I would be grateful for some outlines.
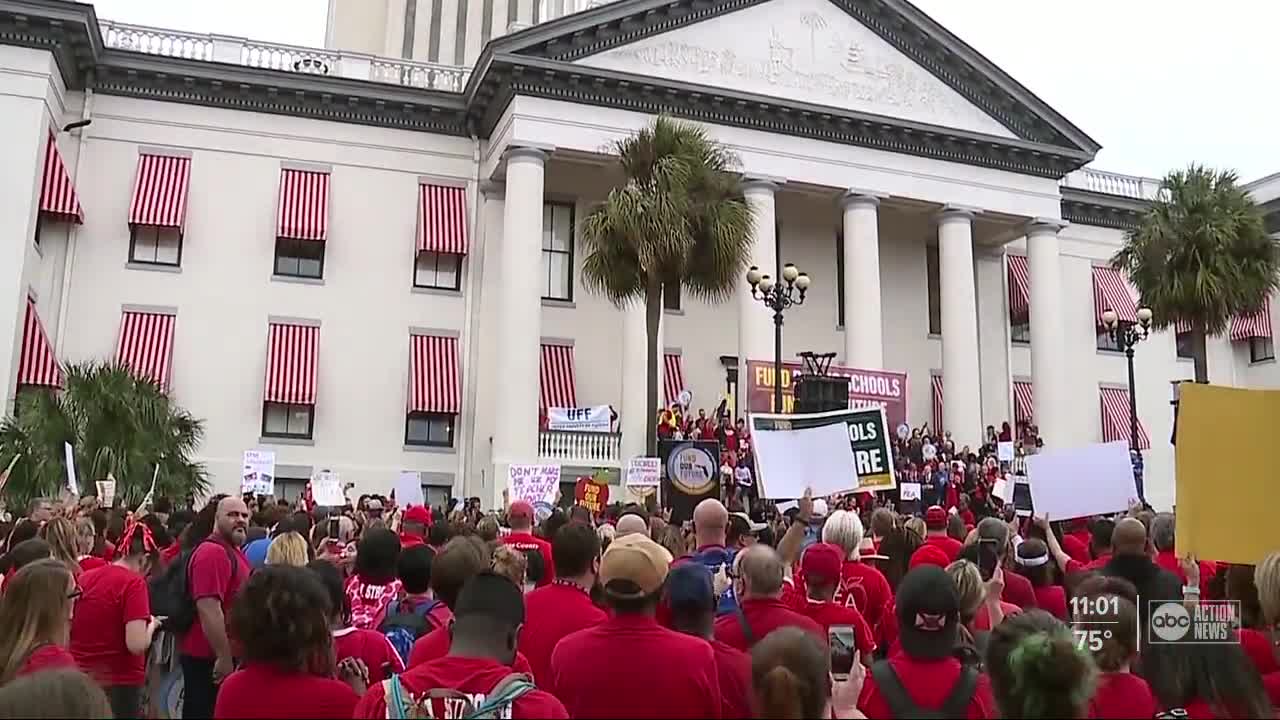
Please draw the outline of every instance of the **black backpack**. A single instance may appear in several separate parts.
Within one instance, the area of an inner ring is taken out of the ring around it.
[[[151,611],[155,616],[167,618],[162,625],[162,629],[177,634],[184,634],[196,623],[197,613],[195,602],[190,593],[188,577],[191,563],[196,550],[206,542],[217,542],[206,538],[192,548],[181,552],[170,564],[161,575],[151,579],[148,586]],[[232,570],[232,579],[236,577],[239,571],[239,564],[236,551],[230,547],[225,547]]]
[[[962,665],[961,674],[940,709],[922,709],[915,705],[888,661],[881,660],[873,664],[870,670],[876,686],[889,705],[892,718],[899,719],[962,719],[968,717],[968,706],[975,693],[979,671],[971,665]]]

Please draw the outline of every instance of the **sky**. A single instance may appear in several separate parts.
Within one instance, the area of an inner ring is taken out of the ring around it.
[[[995,63],[1103,146],[1092,167],[1121,173],[1154,177],[1192,162],[1236,170],[1245,182],[1280,172],[1280,30],[1280,2],[1266,0],[1078,0],[1052,3],[1045,0],[913,0],[916,5]],[[324,40],[328,0],[95,0],[99,18],[183,30],[244,36],[252,39],[318,47]]]

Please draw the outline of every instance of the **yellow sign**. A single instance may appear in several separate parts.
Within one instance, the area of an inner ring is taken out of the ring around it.
[[[1184,382],[1180,387],[1176,443],[1176,550],[1179,555],[1194,553],[1198,559],[1253,565],[1280,546],[1280,523],[1275,522],[1276,499],[1280,490],[1280,474],[1276,468],[1274,451],[1280,423],[1280,391],[1248,390]]]

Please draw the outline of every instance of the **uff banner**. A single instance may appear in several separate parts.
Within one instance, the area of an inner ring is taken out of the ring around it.
[[[659,440],[658,454],[663,466],[662,486],[665,504],[672,509],[671,522],[677,524],[692,519],[694,506],[706,498],[720,498],[719,443],[714,441],[687,441]]]
[[[908,413],[908,380],[906,372],[856,369],[832,365],[826,375],[849,378],[849,408],[884,407],[889,427],[894,428],[906,421]],[[738,384],[746,391],[748,413],[774,413],[779,411],[773,408],[774,370],[772,362],[748,361],[748,379]],[[782,363],[783,413],[793,413],[795,383],[803,372],[800,363]]]
[[[548,429],[555,430],[598,432],[609,432],[611,428],[611,412],[608,404],[591,407],[559,408],[548,408]]]
[[[824,477],[821,481],[832,484],[832,488],[823,488],[827,492],[842,492],[842,488],[857,492],[887,491],[896,488],[896,478],[885,410],[878,407],[805,414],[753,414],[749,416],[752,433],[756,438],[755,449],[758,464],[766,458],[761,453],[763,445],[771,447],[764,436],[776,431],[781,434],[842,424],[852,451],[852,464],[848,467],[852,478]],[[774,466],[785,467],[786,446],[775,447],[778,462]],[[821,492],[814,477],[809,481],[816,494]],[[765,469],[759,468],[764,482],[769,482]]]

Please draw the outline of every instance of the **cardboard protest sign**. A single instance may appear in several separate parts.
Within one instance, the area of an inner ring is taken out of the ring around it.
[[[665,502],[672,510],[671,522],[678,524],[692,518],[694,507],[703,499],[720,497],[719,444],[714,441],[686,441],[660,440],[658,447],[659,457],[663,464],[663,495]]]
[[[575,503],[585,507],[593,513],[599,514],[608,503],[609,497],[609,488],[608,484],[598,483],[593,477],[585,476],[579,478],[575,486]]]
[[[561,466],[557,464],[511,464],[508,469],[508,496],[511,503],[520,500],[530,503],[534,507],[535,518],[540,521],[551,514],[554,507],[561,477]]]
[[[852,453],[852,461],[846,464],[848,476],[840,475],[840,463],[824,469],[823,481],[845,486],[832,492],[848,491],[867,492],[890,490],[896,488],[896,477],[890,445],[889,427],[883,408],[875,407],[806,414],[776,415],[753,414],[748,417],[755,443],[758,470],[760,465],[761,433],[779,430],[797,430],[834,425],[842,426]],[[758,474],[762,483],[770,483],[766,470],[760,469]],[[814,493],[826,494],[814,486]]]
[[[656,457],[636,457],[628,460],[625,485],[629,487],[642,488],[658,487],[661,483],[661,460]]]
[[[251,492],[260,495],[274,495],[275,470],[276,460],[274,450],[244,450],[243,455],[241,493]]]
[[[341,507],[346,505],[346,499],[339,475],[329,470],[321,470],[312,477],[311,483],[312,499],[317,505],[327,507]]]
[[[1124,440],[1069,448],[1047,450],[1026,458],[1027,476],[1036,512],[1049,515],[1053,519],[1069,519],[1125,511],[1137,496],[1128,445]]]

